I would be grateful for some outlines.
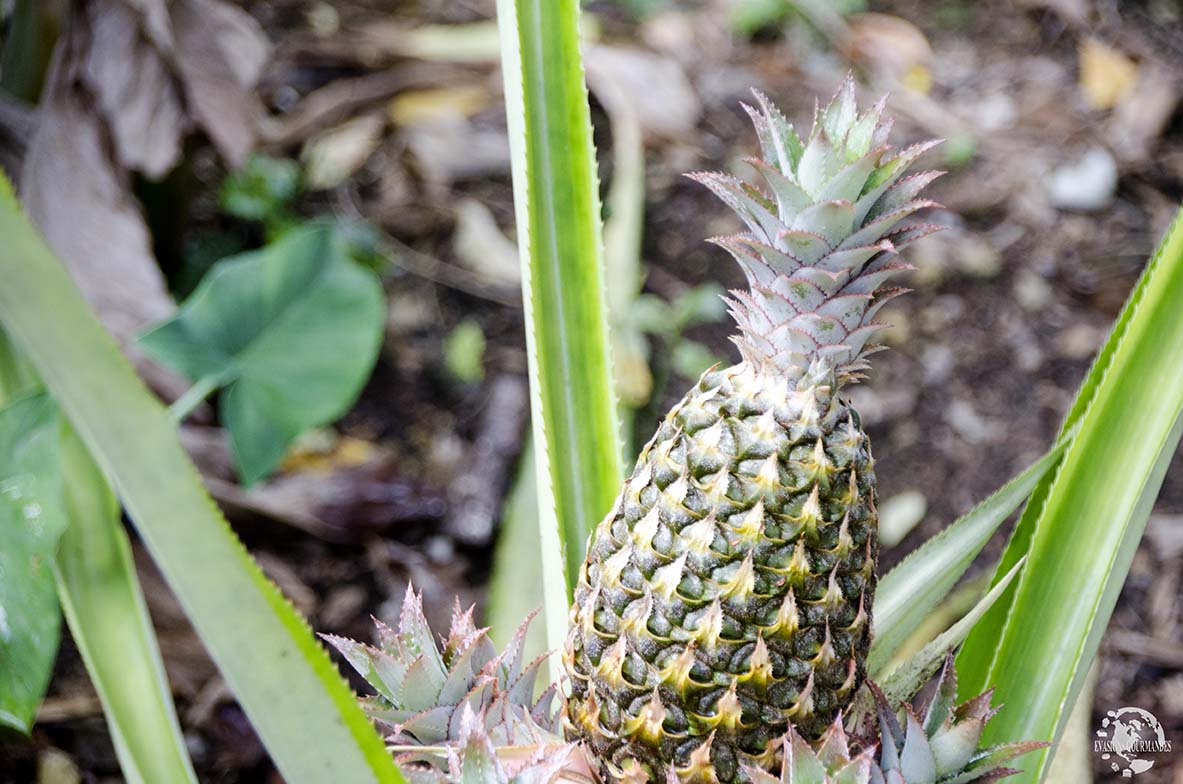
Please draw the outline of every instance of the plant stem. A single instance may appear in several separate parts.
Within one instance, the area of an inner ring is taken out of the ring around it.
[[[179,424],[185,420],[200,403],[221,386],[222,380],[219,376],[211,375],[200,379],[173,403],[169,407],[169,412],[175,422]]]

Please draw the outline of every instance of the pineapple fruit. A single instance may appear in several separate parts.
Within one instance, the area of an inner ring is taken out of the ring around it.
[[[723,174],[692,174],[739,214],[747,231],[714,240],[739,261],[750,286],[729,299],[741,361],[732,367],[710,369],[667,416],[640,456],[613,509],[592,535],[579,580],[564,657],[571,692],[562,717],[567,738],[584,742],[607,780],[663,782],[671,768],[680,782],[748,782],[750,770],[773,770],[781,761],[784,735],[791,728],[807,741],[817,741],[846,709],[862,683],[869,642],[878,550],[875,472],[868,438],[842,390],[863,376],[880,324],[874,314],[901,290],[881,285],[907,266],[896,252],[934,227],[900,227],[901,220],[932,203],[917,196],[939,173],[903,174],[934,141],[899,150],[886,145],[891,122],[882,120],[883,101],[860,115],[851,79],[816,117],[804,140],[762,94],[756,93],[759,109],[747,108],[757,132],[763,158],[749,162],[767,181],[768,192]]]

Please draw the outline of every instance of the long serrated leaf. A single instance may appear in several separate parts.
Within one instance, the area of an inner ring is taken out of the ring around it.
[[[934,673],[949,651],[960,645],[978,621],[1000,597],[1019,572],[1024,563],[1021,559],[977,604],[969,613],[923,648],[906,662],[895,669],[884,678],[880,685],[890,704],[895,705],[912,697]]]
[[[1080,426],[1045,494],[1029,503],[1033,523],[1012,540],[1006,557],[1025,552],[1029,560],[1005,614],[980,633],[978,649],[957,662],[970,681],[995,687],[998,701],[1007,706],[987,728],[984,741],[1026,739],[1055,741],[1059,737],[1097,649],[1183,427],[1183,324],[1178,305],[1183,299],[1183,213],[1182,209],[1132,294],[1083,386],[1067,421]],[[1034,782],[1042,775],[1052,756],[1045,749],[1018,781]]]
[[[497,4],[523,288],[539,502],[539,536],[544,577],[544,613],[549,645],[557,648],[564,634],[566,610],[591,529],[610,508],[622,477],[621,452],[613,392],[602,262],[599,203],[589,109],[580,56],[577,0],[500,0]]]
[[[921,545],[882,578],[876,592],[873,615],[875,633],[867,661],[868,673],[876,678],[900,645],[947,594],[1001,524],[1030,494],[1035,486],[1057,463],[1070,439],[1068,434],[1042,457],[966,514]]]
[[[66,512],[69,524],[60,541],[55,568],[60,599],[73,638],[99,696],[124,779],[132,784],[196,781],[174,709],[157,642],[132,559],[131,548],[121,520],[119,504],[98,467],[68,424],[61,435],[61,460]]]
[[[398,782],[403,781],[383,744],[323,648],[314,639],[305,622],[248,555],[209,496],[179,443],[174,425],[166,410],[137,378],[129,363],[96,319],[65,272],[12,199],[0,196],[0,235],[6,239],[0,258],[0,324],[33,365],[116,491],[149,550],[286,780],[293,782]]]
[[[985,687],[988,672],[1014,598],[1012,590],[1006,592],[975,628],[958,656],[959,693],[963,695],[980,693]],[[1131,319],[1135,308],[1150,280],[1148,264],[1115,322],[1105,343],[1099,351],[1077,393],[1061,428],[1061,438],[1077,425],[1094,397],[1104,372],[1108,368]],[[994,584],[1028,551],[1036,522],[1046,501],[1055,474],[1044,476],[1032,493],[1014,529],[994,574]],[[1156,259],[1179,224],[1177,217],[1174,226],[1156,253]]]

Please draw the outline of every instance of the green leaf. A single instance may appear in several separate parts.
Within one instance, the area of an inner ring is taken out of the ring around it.
[[[1064,427],[1080,426],[1052,480],[1037,490],[999,568],[1026,554],[1029,563],[1004,606],[991,613],[970,640],[957,663],[969,690],[981,684],[995,687],[997,700],[1006,706],[986,729],[984,742],[1006,739],[1058,740],[1095,654],[1183,427],[1183,327],[1178,305],[1183,299],[1183,209],[1149,263],[1082,386]],[[1046,769],[1052,753],[1043,749],[1034,764],[1015,781],[1035,782]]]
[[[130,543],[122,526],[119,503],[78,437],[67,425],[63,427],[61,438],[61,464],[66,512],[69,524],[60,541],[56,562],[59,595],[71,633],[102,703],[124,779],[137,784],[160,782],[196,782],[177,720],[156,639],[132,559]]]
[[[172,418],[136,376],[129,363],[87,307],[68,276],[12,200],[0,197],[0,235],[6,239],[0,258],[0,320],[13,341],[30,360],[121,499],[141,537],[284,777],[289,782],[402,782],[392,758],[324,649],[316,642],[304,621],[252,560],[217,509],[179,443]]]
[[[712,281],[694,286],[679,297],[674,304],[676,323],[678,332],[701,324],[722,321],[727,315],[727,306],[724,299],[725,289],[719,284]]]
[[[580,58],[577,0],[498,0],[498,13],[518,234],[523,270],[522,276],[538,482],[540,558],[544,571],[544,612],[550,647],[561,644],[568,604],[590,531],[610,508],[622,478],[621,449],[613,394],[600,230],[600,212],[587,92]]]
[[[290,443],[305,430],[331,422],[349,409],[372,371],[381,343],[385,304],[376,276],[349,260],[340,238],[328,227],[313,226],[294,231],[259,251],[243,254],[219,262],[174,317],[142,336],[140,343],[149,354],[193,379],[202,391],[221,385],[220,414],[229,431],[239,471],[246,485],[261,479],[277,467]]]
[[[873,613],[875,633],[867,662],[868,672],[875,678],[908,636],[947,595],[990,538],[1013,511],[1029,496],[1036,484],[1056,466],[1070,439],[1066,435],[1049,452],[963,516],[917,548],[880,580],[876,593]]]
[[[260,154],[253,154],[240,169],[227,176],[222,185],[219,195],[220,206],[227,213],[246,220],[265,221],[278,216],[284,207],[299,192],[301,175],[300,166],[296,161],[284,158],[276,158]]]
[[[58,597],[77,646],[103,704],[109,728],[125,779],[136,784],[155,782],[196,782],[178,725],[155,638],[131,558],[130,546],[122,525],[119,505],[98,469],[68,425],[63,423],[59,435],[60,472],[66,525],[58,544],[54,567]],[[40,386],[40,381],[0,329],[0,391]]]
[[[659,336],[669,336],[674,334],[677,326],[677,313],[672,305],[657,295],[651,294],[641,294],[634,302],[629,314],[635,328],[642,332]]]
[[[60,499],[62,487],[58,463],[58,422],[56,408],[47,396],[39,394],[18,398],[0,410],[0,725],[27,734],[50,678],[59,640],[61,616],[57,602],[53,571],[54,549],[66,522]]]
[[[475,383],[481,381],[484,377],[483,360],[486,347],[486,339],[479,323],[470,318],[462,321],[449,333],[444,342],[444,363],[447,370],[455,379],[465,383]]]
[[[710,367],[720,362],[720,358],[709,348],[703,344],[693,340],[683,338],[674,343],[670,359],[673,370],[685,379],[693,380],[697,378]]]
[[[975,606],[972,610],[947,630],[938,636],[907,661],[890,672],[879,684],[892,705],[912,698],[934,673],[949,651],[960,645],[978,621],[994,604],[1018,574],[1024,563],[1021,559]]]
[[[538,538],[538,501],[533,440],[528,437],[522,451],[517,470],[504,507],[494,555],[485,614],[485,624],[491,627],[490,637],[500,649],[509,643],[514,631],[524,618],[541,607],[544,588]],[[546,617],[540,614],[528,629],[523,659],[532,660],[547,650]]]
[[[13,347],[3,330],[0,330],[0,406],[15,398],[37,390],[40,384],[35,372],[24,357]],[[4,182],[0,177],[0,185]]]

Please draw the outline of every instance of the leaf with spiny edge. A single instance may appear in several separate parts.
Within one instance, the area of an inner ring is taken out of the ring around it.
[[[829,104],[815,110],[814,124],[805,142],[764,95],[755,91],[758,109],[744,105],[756,128],[763,159],[748,161],[766,181],[773,197],[730,175],[702,172],[689,175],[715,192],[744,222],[749,232],[713,240],[737,259],[752,287],[747,297],[732,293],[731,310],[742,333],[735,340],[746,360],[775,367],[792,378],[832,369],[838,384],[857,381],[867,367],[866,356],[877,347],[870,339],[885,326],[874,322],[874,312],[898,292],[879,288],[892,275],[910,268],[906,263],[888,261],[904,245],[934,230],[904,223],[915,211],[939,205],[918,195],[940,173],[928,172],[903,177],[910,165],[936,141],[896,150],[886,143],[891,121],[882,121],[883,100],[860,116],[856,110],[853,79],[849,77]],[[803,288],[795,295],[785,277],[813,284],[826,303]]]

